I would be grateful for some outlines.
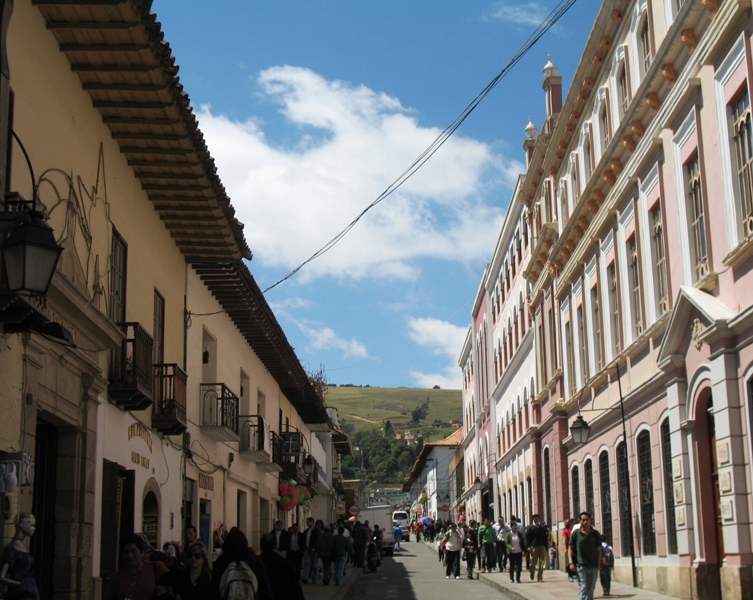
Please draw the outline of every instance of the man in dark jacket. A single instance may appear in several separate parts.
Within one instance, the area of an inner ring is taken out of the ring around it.
[[[303,535],[304,539],[302,583],[316,583],[317,573],[317,564],[318,560],[317,551],[317,544],[320,531],[315,525],[315,520],[311,517],[307,517],[307,528]]]
[[[370,541],[371,533],[368,527],[360,522],[356,522],[356,526],[353,532],[353,545],[355,565],[358,568],[363,568],[364,564],[365,552],[366,547]]]
[[[297,523],[293,523],[288,531],[289,539],[286,555],[287,560],[292,564],[296,572],[297,578],[300,579],[301,573],[302,561],[305,544],[305,535],[299,531],[299,527]]]
[[[526,533],[526,544],[530,557],[530,572],[531,580],[535,579],[533,573],[537,571],[537,582],[543,582],[543,572],[547,563],[549,542],[549,529],[541,522],[540,515],[534,514],[532,517],[533,523],[528,529]]]
[[[276,599],[304,600],[304,594],[300,583],[295,575],[292,565],[275,551],[275,537],[273,533],[263,535],[260,541],[261,553],[258,558],[265,566],[274,597]]]
[[[271,532],[274,537],[274,548],[280,555],[284,556],[289,546],[289,533],[284,529],[282,520],[275,521],[275,527]]]
[[[335,543],[334,536],[329,526],[325,526],[323,531],[319,535],[317,541],[317,556],[322,560],[323,583],[327,586],[332,576],[332,567],[335,557]]]

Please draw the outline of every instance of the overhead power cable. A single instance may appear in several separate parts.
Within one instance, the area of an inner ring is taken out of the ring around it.
[[[385,190],[339,233],[308,258],[283,277],[263,290],[264,294],[291,278],[306,265],[324,254],[337,244],[361,219],[366,213],[398,189],[429,160],[454,133],[466,119],[475,109],[509,72],[551,28],[574,5],[577,0],[561,0],[547,16],[505,66],[442,132],[435,139]]]

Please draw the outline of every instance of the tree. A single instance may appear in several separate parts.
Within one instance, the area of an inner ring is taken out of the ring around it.
[[[384,430],[387,437],[394,437],[395,433],[394,428],[390,420],[387,420],[385,424]]]

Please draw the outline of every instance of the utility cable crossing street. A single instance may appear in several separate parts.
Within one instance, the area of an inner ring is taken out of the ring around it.
[[[543,584],[531,580],[524,561],[521,583],[510,583],[508,572],[497,572],[478,574],[474,569],[474,580],[466,578],[465,563],[461,562],[460,579],[446,578],[444,568],[438,558],[438,553],[433,544],[421,542],[417,543],[411,538],[411,542],[402,544],[402,551],[382,560],[381,567],[374,573],[367,571],[362,572],[349,565],[344,583],[342,587],[325,586],[320,583],[303,586],[306,600],[487,600],[491,597],[513,598],[519,600],[547,600],[576,599],[578,595],[578,583],[568,581],[566,573],[556,570],[545,571]],[[633,600],[657,600],[670,598],[668,596],[613,582],[610,598],[629,598]],[[595,598],[603,597],[598,584]]]

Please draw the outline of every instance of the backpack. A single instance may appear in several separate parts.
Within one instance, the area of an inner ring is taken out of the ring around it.
[[[246,562],[238,560],[231,563],[226,569],[221,578],[219,588],[221,597],[225,600],[255,600],[258,587],[258,581],[255,574]]]

